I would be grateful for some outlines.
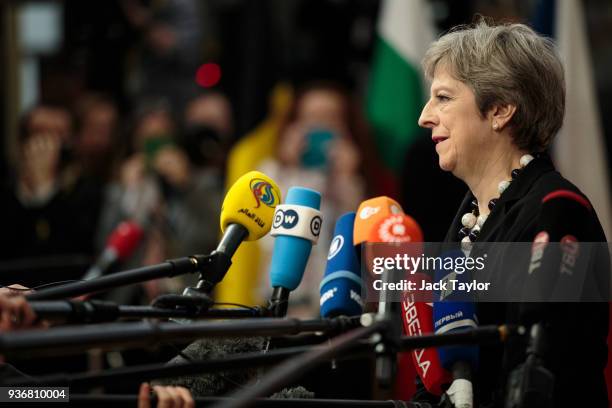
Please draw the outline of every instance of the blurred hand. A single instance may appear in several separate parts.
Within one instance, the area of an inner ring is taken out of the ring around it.
[[[2,287],[0,289],[0,296],[4,296],[9,297],[14,296],[18,296],[22,295],[23,296],[34,292],[34,290],[19,284],[13,284],[8,286]]]
[[[301,126],[293,124],[288,126],[285,130],[285,132],[282,136],[278,148],[278,156],[281,162],[282,163],[287,166],[299,166],[302,155],[306,146],[306,130]]]
[[[0,331],[9,331],[27,328],[32,326],[36,319],[36,316],[23,296],[12,296],[0,295]]]
[[[23,145],[23,159],[21,164],[22,168],[21,176],[22,182],[32,194],[36,195],[45,189],[49,189],[55,183],[59,168],[61,142],[61,138],[54,134],[48,133],[39,133],[31,136]]]
[[[169,184],[178,189],[185,189],[189,184],[191,176],[191,170],[189,160],[185,152],[182,150],[174,146],[164,146],[156,155],[153,162],[153,167]]]
[[[189,390],[183,387],[167,386],[153,386],[153,390],[157,396],[158,401],[157,408],[192,408],[196,406]],[[138,398],[138,408],[151,408],[150,397],[151,386],[144,382],[140,387]]]
[[[120,174],[120,178],[121,182],[125,188],[134,188],[138,186],[142,181],[144,179],[146,167],[145,162],[145,157],[143,153],[138,153],[133,155],[124,162],[121,167]]]

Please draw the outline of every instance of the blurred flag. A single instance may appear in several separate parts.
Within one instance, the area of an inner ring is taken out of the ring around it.
[[[608,240],[612,239],[612,229],[607,157],[604,136],[600,119],[592,67],[582,3],[578,0],[564,0],[556,3],[554,31],[565,70],[566,88],[566,110],[564,124],[556,138],[553,150],[555,162],[560,172],[577,186],[588,196],[596,210]]]
[[[434,31],[429,2],[422,0],[383,0],[378,26],[377,41],[366,103],[366,114],[375,131],[379,153],[386,167],[396,171],[400,169],[407,147],[420,133],[417,122],[425,101],[421,61],[428,47],[434,39]]]
[[[228,159],[226,185],[226,190],[242,175],[252,170],[256,170],[262,161],[273,156],[276,148],[277,135],[290,106],[292,95],[291,86],[281,83],[275,86],[270,97],[270,104],[268,117],[251,132],[243,137],[231,150]],[[217,286],[215,292],[215,301],[220,302],[230,302],[251,305],[257,304],[261,302],[256,293],[259,282],[260,249],[257,241],[242,243],[232,259],[232,265],[224,279]]]

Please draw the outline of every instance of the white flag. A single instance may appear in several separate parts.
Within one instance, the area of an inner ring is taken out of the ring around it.
[[[577,0],[557,1],[556,13],[555,34],[565,69],[566,90],[566,110],[564,124],[556,139],[553,151],[556,165],[560,172],[586,194],[596,210],[608,240],[612,239],[612,230],[607,157],[596,94],[584,15],[581,2]]]

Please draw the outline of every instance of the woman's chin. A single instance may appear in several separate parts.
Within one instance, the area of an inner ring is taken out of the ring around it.
[[[445,160],[444,158],[440,157],[439,160],[439,166],[443,171],[452,172],[455,166],[454,167],[454,162],[450,160]]]

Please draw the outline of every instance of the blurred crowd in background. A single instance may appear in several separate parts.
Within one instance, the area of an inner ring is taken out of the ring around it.
[[[439,169],[429,134],[419,130],[399,149],[386,142],[367,108],[377,50],[382,0],[52,0],[46,1],[5,1],[2,5],[2,117],[0,218],[5,231],[0,237],[0,272],[20,270],[20,282],[33,287],[59,281],[79,279],[95,257],[103,251],[108,236],[124,220],[135,221],[146,231],[136,253],[120,266],[124,268],[154,264],[173,257],[212,251],[218,242],[221,204],[227,186],[248,170],[259,169],[277,181],[285,194],[289,186],[307,186],[323,193],[322,210],[325,220],[319,246],[315,248],[303,284],[291,301],[302,305],[304,315],[318,312],[318,288],[335,219],[345,211],[354,211],[363,199],[377,195],[391,195],[420,223],[427,241],[441,241],[467,187]],[[412,17],[431,25],[433,37],[458,24],[472,22],[476,12],[503,21],[535,22],[541,1],[483,0],[413,0],[431,12]],[[612,82],[608,74],[612,66],[612,5],[607,1],[588,0],[584,4],[605,136],[612,133]],[[256,248],[246,247],[240,258],[248,260],[249,274],[229,275],[219,289],[219,298],[254,304],[267,298],[267,264],[274,240],[266,238]],[[152,282],[112,298],[123,303],[146,303],[162,292],[179,292],[196,277]],[[406,116],[408,129],[416,128],[416,114],[406,111]],[[411,112],[420,112],[422,105],[416,103]],[[391,145],[393,158],[384,151]]]

